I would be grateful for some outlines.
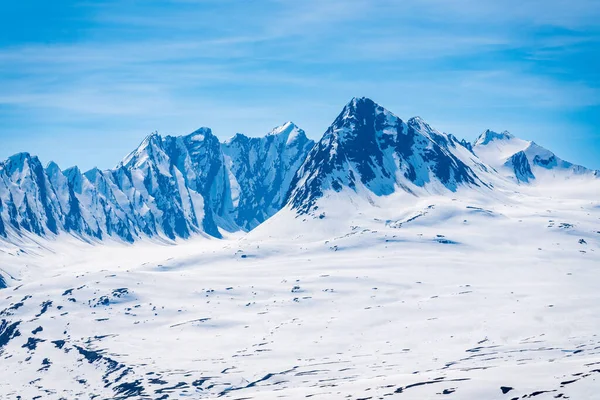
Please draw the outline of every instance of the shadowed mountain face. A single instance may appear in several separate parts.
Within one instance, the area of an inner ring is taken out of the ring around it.
[[[515,175],[516,179],[521,182],[528,182],[532,179],[536,179],[532,172],[527,156],[524,151],[519,151],[513,155],[506,161],[505,166],[513,170]]]
[[[147,215],[139,215],[150,230],[162,231],[168,238],[181,237],[186,238],[192,233],[202,231],[216,237],[220,237],[216,221],[230,210],[228,180],[219,141],[208,128],[202,128],[189,135],[178,137],[151,135],[112,172],[119,187],[125,194],[130,203],[142,204],[148,211]],[[160,226],[154,228],[155,223]]]
[[[150,135],[114,169],[102,171],[96,168],[84,173],[75,167],[63,171],[53,161],[44,169],[37,157],[24,153],[13,156],[0,164],[0,236],[9,239],[28,233],[44,236],[67,232],[83,238],[102,240],[109,237],[129,242],[141,237],[187,238],[193,234],[202,233],[221,238],[221,229],[227,230],[252,229],[281,208],[292,177],[314,143],[295,125],[287,123],[262,138],[249,138],[239,134],[225,144],[221,144],[208,128],[202,128],[188,135],[179,137]]]
[[[2,205],[2,214],[3,220],[2,231],[5,236],[7,226],[13,226],[17,228],[22,228],[37,235],[54,234],[58,232],[59,225],[64,226],[58,217],[63,214],[55,192],[38,158],[27,153],[20,153],[10,157],[4,162],[0,164],[0,189]]]
[[[252,138],[239,134],[223,144],[223,150],[228,161],[232,177],[232,188],[236,188],[233,201],[235,205],[234,218],[236,223],[243,228],[248,230],[254,228],[281,209],[292,178],[315,143],[306,137],[305,132],[289,121],[282,126],[275,129],[265,137],[257,138]]]
[[[3,210],[2,219],[16,231],[24,230],[40,235],[64,231],[87,237],[103,238],[109,236],[130,242],[141,235],[153,236],[159,234],[168,238],[187,237],[192,233],[203,231],[214,236],[220,236],[214,220],[227,206],[227,180],[219,141],[206,129],[191,135],[177,138],[168,137],[164,138],[154,134],[146,138],[138,148],[113,170],[102,171],[95,169],[83,173],[76,167],[63,171],[53,162],[44,170],[38,159],[27,154],[14,156],[0,166],[3,186],[0,196],[8,206]]]
[[[355,98],[350,101],[316,144],[299,128],[289,121],[263,137],[252,138],[239,134],[222,144],[207,127],[180,137],[150,135],[114,169],[102,171],[96,168],[84,173],[75,167],[63,171],[53,161],[44,169],[38,158],[27,153],[17,154],[0,163],[0,238],[12,241],[26,234],[50,236],[65,232],[87,240],[102,240],[109,238],[131,242],[141,237],[186,238],[194,234],[205,234],[219,238],[223,231],[251,230],[287,205],[299,213],[306,213],[318,207],[316,202],[328,192],[364,193],[368,196],[383,196],[402,191],[418,196],[453,193],[461,187],[493,190],[492,180],[508,178],[522,184],[536,181],[539,176],[580,175],[598,178],[598,173],[562,160],[537,144],[516,138],[507,132],[497,133],[488,130],[473,144],[435,130],[417,116],[405,122],[368,98]]]
[[[469,148],[451,136],[436,131],[418,117],[412,118],[405,122],[369,99],[356,98],[347,104],[323,137],[312,150],[294,178],[289,195],[289,204],[300,212],[308,212],[326,190],[340,191],[346,187],[356,191],[365,189],[377,196],[388,195],[398,190],[412,192],[416,189],[425,187],[438,192],[442,187],[453,192],[461,185],[486,186],[476,173],[480,168]]]

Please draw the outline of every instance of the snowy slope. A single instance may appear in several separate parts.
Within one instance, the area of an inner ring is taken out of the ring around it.
[[[10,288],[0,291],[0,398],[90,398],[144,399],[148,398],[299,399],[364,398],[453,399],[596,399],[600,360],[599,274],[600,250],[598,187],[570,182],[558,190],[524,186],[525,193],[511,193],[501,202],[475,195],[416,197],[399,192],[378,199],[391,202],[387,207],[369,207],[338,218],[308,219],[294,237],[281,235],[291,222],[278,214],[253,231],[219,240],[198,237],[173,245],[158,245],[145,239],[132,246],[114,243],[94,247],[65,237],[38,247],[2,247],[0,275],[6,276]],[[345,226],[345,234],[316,237],[312,229],[325,223]],[[403,207],[391,207],[399,197],[404,199]]]
[[[533,142],[517,138],[508,132],[497,133],[487,129],[475,142],[473,146],[473,151],[479,158],[505,176],[515,180],[520,183],[528,183],[537,179],[566,178],[586,176],[591,178],[599,176],[598,172],[563,160],[550,151]]]

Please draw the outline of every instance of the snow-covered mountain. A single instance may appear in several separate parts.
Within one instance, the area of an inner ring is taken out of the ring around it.
[[[76,166],[63,171],[53,161],[44,169],[38,158],[25,153],[14,155],[0,165],[0,235],[11,240],[27,234],[46,236],[67,232],[87,240],[101,240],[108,237],[131,242],[141,237],[186,238],[193,234],[205,234],[221,238],[221,230],[251,229],[280,209],[292,177],[314,143],[308,139],[303,131],[291,123],[287,123],[262,138],[250,138],[239,134],[225,144],[221,144],[208,128],[202,128],[186,136],[161,136],[156,133],[150,135],[114,169],[102,171],[96,168],[83,173]]]
[[[345,107],[318,143],[314,146],[294,178],[289,195],[289,205],[301,213],[305,213],[317,207],[316,202],[328,191],[340,192],[345,188],[371,196],[389,195],[399,190],[417,194],[434,194],[456,191],[460,185],[488,187],[488,170],[467,147],[453,136],[438,132],[417,116],[405,122],[368,98],[354,98]]]
[[[246,229],[252,229],[280,210],[284,201],[292,179],[299,167],[304,161],[314,142],[307,138],[304,131],[291,122],[287,122],[283,125],[274,129],[265,137],[251,138],[239,133],[222,145],[231,174],[231,187],[235,189],[233,199],[235,211],[235,220],[238,225]]]
[[[227,213],[228,183],[219,142],[208,130],[204,129],[187,136],[176,138],[170,137],[162,138],[156,134],[149,135],[137,149],[124,159],[115,169],[103,171],[95,168],[83,174],[76,166],[63,171],[52,161],[45,170],[38,158],[25,153],[15,155],[0,165],[1,188],[0,195],[3,205],[1,212],[3,223],[2,234],[16,236],[27,232],[42,236],[63,231],[85,238],[103,239],[107,236],[131,242],[140,236],[189,237],[191,233],[205,232],[214,236],[220,235],[215,222],[219,215]]]
[[[526,183],[539,178],[544,179],[558,177],[566,178],[585,175],[598,176],[598,172],[563,160],[558,157],[552,152],[533,142],[517,138],[507,131],[499,133],[486,129],[473,144],[473,151],[483,161],[496,169],[499,173],[520,183]]]
[[[20,153],[10,157],[0,164],[0,191],[1,211],[3,223],[0,229],[0,234],[6,237],[9,227],[21,228],[38,235],[43,235],[47,233],[58,233],[59,227],[66,230],[70,229],[69,209],[63,210],[62,206],[39,159],[27,153]],[[53,169],[53,165],[49,165],[50,173]],[[63,200],[63,204],[68,206],[68,202]]]

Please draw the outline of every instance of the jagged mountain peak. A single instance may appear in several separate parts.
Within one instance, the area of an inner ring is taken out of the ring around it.
[[[82,173],[79,167],[77,166],[72,166],[62,171],[64,175],[68,177],[71,176],[77,175],[81,175]]]
[[[163,141],[162,140],[162,136],[157,132],[159,131],[153,131],[153,132],[146,136],[138,147],[138,148],[143,147],[145,147],[149,146],[153,144],[158,144]]]
[[[33,173],[38,174],[44,170],[44,169],[38,157],[27,152],[21,152],[8,157],[7,159],[3,164],[3,168],[6,173],[10,176],[15,174],[18,176],[29,171],[29,173]]]
[[[505,130],[499,133],[488,129],[478,137],[474,143],[474,146],[479,146],[486,145],[494,141],[499,140],[508,140],[515,139],[515,136],[510,133],[509,131]]]
[[[78,166],[74,166],[69,168],[62,171],[63,175],[68,179],[69,184],[75,192],[79,193],[81,192],[83,175],[81,171]]]
[[[298,126],[290,121],[273,129],[266,135],[262,137],[249,137],[239,133],[223,143],[222,148],[231,172],[230,177],[230,184],[233,194],[233,203],[234,207],[233,216],[237,224],[245,229],[252,229],[281,209],[292,178],[314,144]]]
[[[284,134],[291,131],[295,129],[300,129],[298,126],[291,121],[288,121],[283,124],[272,129],[267,135],[279,135],[283,133]]]
[[[290,121],[288,121],[282,125],[275,128],[266,135],[280,137],[282,142],[285,142],[286,145],[291,145],[297,142],[305,143],[308,140],[305,131],[298,127],[297,125]]]
[[[378,109],[382,111],[387,111],[383,107],[376,103],[372,99],[365,97],[353,97],[344,107],[336,120],[341,122],[346,120],[350,120],[354,119],[359,118],[366,113],[370,113],[374,110]]]
[[[7,166],[11,169],[16,168],[20,168],[27,162],[34,160],[38,160],[37,156],[33,156],[28,152],[19,152],[8,157],[4,163]]]
[[[172,149],[165,148],[178,142],[183,142],[185,146],[192,148],[198,145],[203,146],[203,143],[208,141],[218,143],[218,140],[209,127],[201,127],[200,128],[188,134],[179,136],[172,136],[168,135],[163,137],[156,131],[145,137],[138,147],[123,159],[117,166],[117,168],[126,167],[141,167],[149,162],[156,164],[163,164],[169,156],[165,153]]]
[[[371,106],[379,106],[376,102],[369,98],[364,96],[360,96],[360,97],[355,96],[350,99],[350,101],[346,104],[345,108],[347,107],[354,108],[358,107],[362,105]]]
[[[382,134],[396,134],[403,123],[402,120],[380,105],[368,98],[364,97],[353,97],[344,107],[332,124],[325,133],[321,141],[326,140],[334,143],[338,142],[346,147],[351,147],[360,152],[360,146],[370,146],[376,141],[378,136]]]
[[[418,116],[410,118],[407,122],[407,126],[414,129],[425,136],[431,138],[432,135],[439,136],[448,136],[445,134],[443,134],[430,126],[424,119]]]
[[[290,121],[288,121],[283,124],[274,128],[263,137],[251,137],[242,133],[238,133],[223,142],[224,147],[229,147],[240,144],[247,144],[250,142],[261,141],[265,140],[270,141],[274,140],[278,143],[282,143],[288,146],[292,146],[298,143],[301,146],[308,142],[309,140],[304,130],[300,128],[294,123]]]
[[[288,197],[288,204],[299,213],[306,213],[318,208],[317,201],[329,191],[341,192],[345,188],[365,196],[386,196],[400,190],[410,193],[433,191],[441,191],[443,187],[454,192],[459,185],[487,186],[472,169],[480,170],[480,166],[472,160],[472,154],[463,152],[447,136],[433,129],[419,117],[411,118],[407,123],[369,98],[353,98],[345,107],[312,150],[294,178]]]
[[[48,174],[50,175],[62,172],[59,166],[56,162],[52,161],[49,161],[45,169]]]
[[[242,133],[238,133],[240,132],[237,133],[228,139],[226,139],[223,143],[224,145],[228,145],[235,142],[243,141],[247,141],[251,138],[250,137]]]
[[[169,165],[176,162],[188,152],[192,152],[197,155],[197,150],[202,147],[214,145],[219,146],[219,141],[209,127],[202,127],[186,135],[173,136],[169,135],[163,136],[155,132],[145,138],[137,148],[122,160],[118,167],[130,167],[139,168],[146,167],[148,163],[165,166]]]
[[[449,137],[452,135],[448,135],[439,131],[434,128],[420,116],[416,116],[408,119],[406,123],[408,127],[410,127],[427,136],[431,136],[433,134],[439,136]]]
[[[8,157],[7,161],[14,162],[22,162],[23,160],[30,159],[37,156],[33,156],[28,152],[19,152]]]
[[[402,135],[412,135],[411,130],[426,139],[436,143],[450,140],[449,136],[434,129],[420,115],[409,118],[406,122],[389,110],[367,97],[355,97],[345,106],[325,135],[334,137],[344,143],[350,141],[362,146],[366,141],[381,140],[387,141]]]
[[[200,142],[204,141],[207,137],[211,137],[214,136],[211,129],[207,127],[200,127],[200,128],[196,130],[189,134],[181,136],[187,141],[192,142]]]
[[[488,130],[481,135],[474,146],[433,128],[419,116],[404,121],[368,97],[353,97],[344,107],[316,145],[294,122],[288,121],[261,137],[249,137],[239,133],[222,144],[209,127],[202,127],[186,135],[162,136],[156,131],[149,135],[113,169],[103,170],[95,168],[83,173],[76,166],[63,170],[53,161],[44,168],[38,158],[26,152],[15,154],[0,164],[0,217],[3,225],[18,232],[24,230],[41,235],[63,231],[96,238],[113,237],[130,242],[142,236],[187,237],[199,231],[220,238],[220,230],[253,229],[287,205],[299,212],[307,212],[317,209],[317,200],[334,192],[343,192],[343,196],[360,196],[370,200],[401,191],[417,196],[454,192],[461,186],[491,188],[497,181],[491,175],[508,171],[520,182],[528,182],[545,174],[550,177],[557,171],[598,176],[598,172],[590,171],[562,160],[535,143],[516,138],[506,131],[499,133]]]
[[[117,166],[117,168],[126,167],[130,167],[135,164],[139,165],[143,163],[146,159],[154,157],[155,150],[153,149],[162,147],[162,143],[163,139],[161,135],[156,131],[155,131],[145,137],[137,148],[127,155]]]
[[[101,170],[99,168],[95,167],[94,167],[87,171],[83,174],[88,180],[92,181],[92,182],[97,180],[99,176],[100,176],[103,174]]]
[[[528,183],[541,177],[553,179],[558,175],[568,176],[585,175],[593,175],[593,171],[581,166],[573,164],[558,157],[551,151],[534,142],[518,138],[506,131],[499,133],[487,130],[478,138],[473,147],[474,152],[482,161],[498,170],[503,175],[520,183]]]
[[[408,119],[407,124],[412,125],[419,125],[426,124],[425,120],[421,117],[419,116],[415,116]]]

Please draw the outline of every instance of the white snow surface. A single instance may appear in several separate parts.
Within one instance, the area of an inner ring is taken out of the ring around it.
[[[0,291],[0,398],[8,398],[127,398],[136,399],[183,398],[264,399],[286,398],[427,399],[600,398],[600,273],[600,187],[597,180],[571,179],[560,185],[538,185],[488,192],[461,189],[449,196],[416,197],[404,192],[370,199],[350,190],[328,191],[319,202],[320,217],[298,215],[287,207],[249,233],[233,233],[223,239],[196,237],[165,244],[147,238],[130,245],[108,239],[101,244],[86,244],[64,234],[53,240],[35,238],[20,245],[2,243],[0,253],[1,272],[9,287]]]
[[[597,171],[590,170],[582,166],[573,164],[557,157],[554,153],[532,141],[524,140],[516,137],[505,131],[501,133],[486,130],[474,143],[473,149],[478,158],[495,169],[502,175],[513,180],[518,179],[510,159],[519,152],[523,152],[535,180],[547,182],[556,178],[567,179],[581,175],[594,176],[598,175]]]
[[[532,142],[525,140],[513,136],[506,132],[499,134],[489,131],[485,131],[477,140],[474,145],[475,151],[478,157],[488,164],[496,168],[501,168],[507,160],[509,158],[517,152],[525,150]]]

